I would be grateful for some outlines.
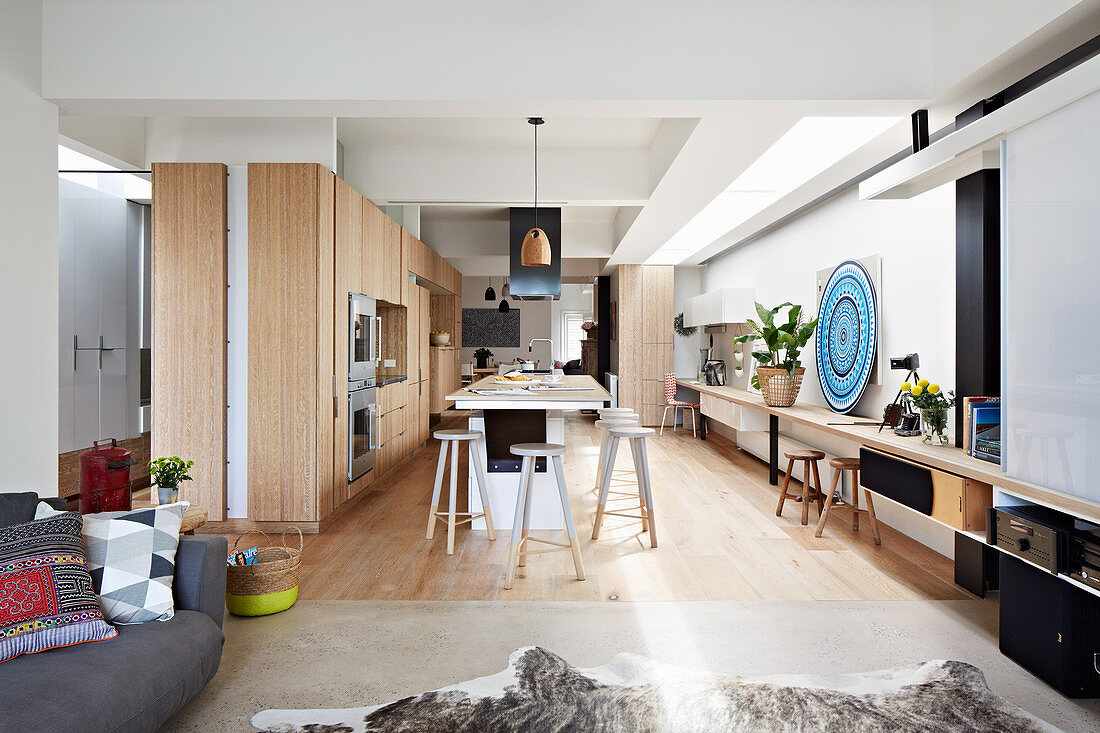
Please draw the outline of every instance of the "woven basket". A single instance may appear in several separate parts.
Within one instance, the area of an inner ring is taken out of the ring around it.
[[[296,602],[302,549],[305,541],[299,528],[294,528],[299,534],[299,548],[286,547],[286,531],[283,532],[283,546],[272,546],[269,537],[260,530],[250,530],[242,534],[234,544],[233,551],[236,552],[242,538],[249,534],[261,534],[269,545],[258,548],[256,564],[251,565],[227,567],[226,586],[226,606],[233,615],[248,616],[268,615],[288,609]]]
[[[758,366],[756,372],[759,378],[761,392],[765,403],[772,407],[788,407],[794,404],[801,386],[802,381],[805,371],[805,367],[797,367],[791,374],[784,368]]]

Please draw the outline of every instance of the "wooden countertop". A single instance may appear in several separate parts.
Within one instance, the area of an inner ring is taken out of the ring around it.
[[[677,378],[677,384],[717,398],[726,400],[826,432],[862,445],[874,448],[968,478],[986,482],[1015,495],[1029,499],[1093,521],[1100,521],[1100,507],[1092,503],[1049,490],[1043,487],[1009,477],[1002,473],[999,466],[967,455],[962,449],[952,446],[935,446],[923,443],[920,436],[904,437],[895,435],[888,427],[879,432],[877,427],[853,425],[857,421],[875,420],[880,418],[838,414],[824,407],[798,403],[788,408],[774,408],[766,405],[761,396],[740,388],[729,386],[710,386],[693,379]]]
[[[475,389],[508,389],[506,385],[497,384],[492,376],[481,379],[466,388],[445,396],[445,400],[455,402],[458,409],[598,409],[611,401],[611,394],[589,375],[563,375],[561,383],[564,387],[544,390],[528,390],[523,395],[479,395],[468,390]]]

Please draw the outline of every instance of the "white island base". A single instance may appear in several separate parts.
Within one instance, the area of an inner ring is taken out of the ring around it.
[[[488,460],[484,435],[485,429],[483,414],[479,411],[469,418],[469,428],[484,433],[477,441],[483,471],[489,485],[488,492],[495,531],[512,530],[521,475],[520,471],[488,473],[487,468]],[[564,530],[564,519],[552,464],[548,458],[546,471],[534,472],[530,530]],[[546,442],[564,444],[564,418],[562,410],[547,410],[546,415]],[[482,511],[482,504],[471,462],[468,491],[470,512],[476,513]],[[486,530],[483,517],[472,521],[471,528],[475,530]],[[532,410],[532,417],[540,413]],[[475,459],[471,450],[470,461]]]

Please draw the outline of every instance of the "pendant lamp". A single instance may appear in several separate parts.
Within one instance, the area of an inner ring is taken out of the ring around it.
[[[549,266],[551,262],[551,247],[545,231],[538,227],[538,207],[537,188],[538,184],[537,163],[537,132],[540,125],[544,124],[544,120],[539,117],[528,118],[528,123],[534,127],[534,227],[527,232],[523,241],[521,251],[521,265],[526,266]]]
[[[489,285],[485,291],[484,296],[484,301],[491,301],[495,300],[496,293],[491,284],[491,276],[489,279]]]
[[[509,304],[506,298],[507,284],[502,285],[502,291],[501,293],[502,297],[498,307],[499,312],[504,313],[509,312],[510,308]]]

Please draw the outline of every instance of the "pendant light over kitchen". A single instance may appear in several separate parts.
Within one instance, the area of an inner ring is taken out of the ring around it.
[[[485,291],[484,296],[484,301],[494,301],[496,294],[494,289],[491,283],[491,276],[489,279],[489,285]]]
[[[507,280],[502,285],[502,289],[501,293],[502,297],[498,307],[499,312],[504,313],[509,312],[510,308],[509,304],[506,299],[507,293]]]
[[[521,250],[521,265],[526,266],[549,266],[551,262],[551,247],[545,232],[538,227],[538,178],[537,167],[538,159],[537,136],[538,127],[544,123],[543,118],[539,117],[528,118],[528,123],[534,127],[534,226],[526,233]]]

